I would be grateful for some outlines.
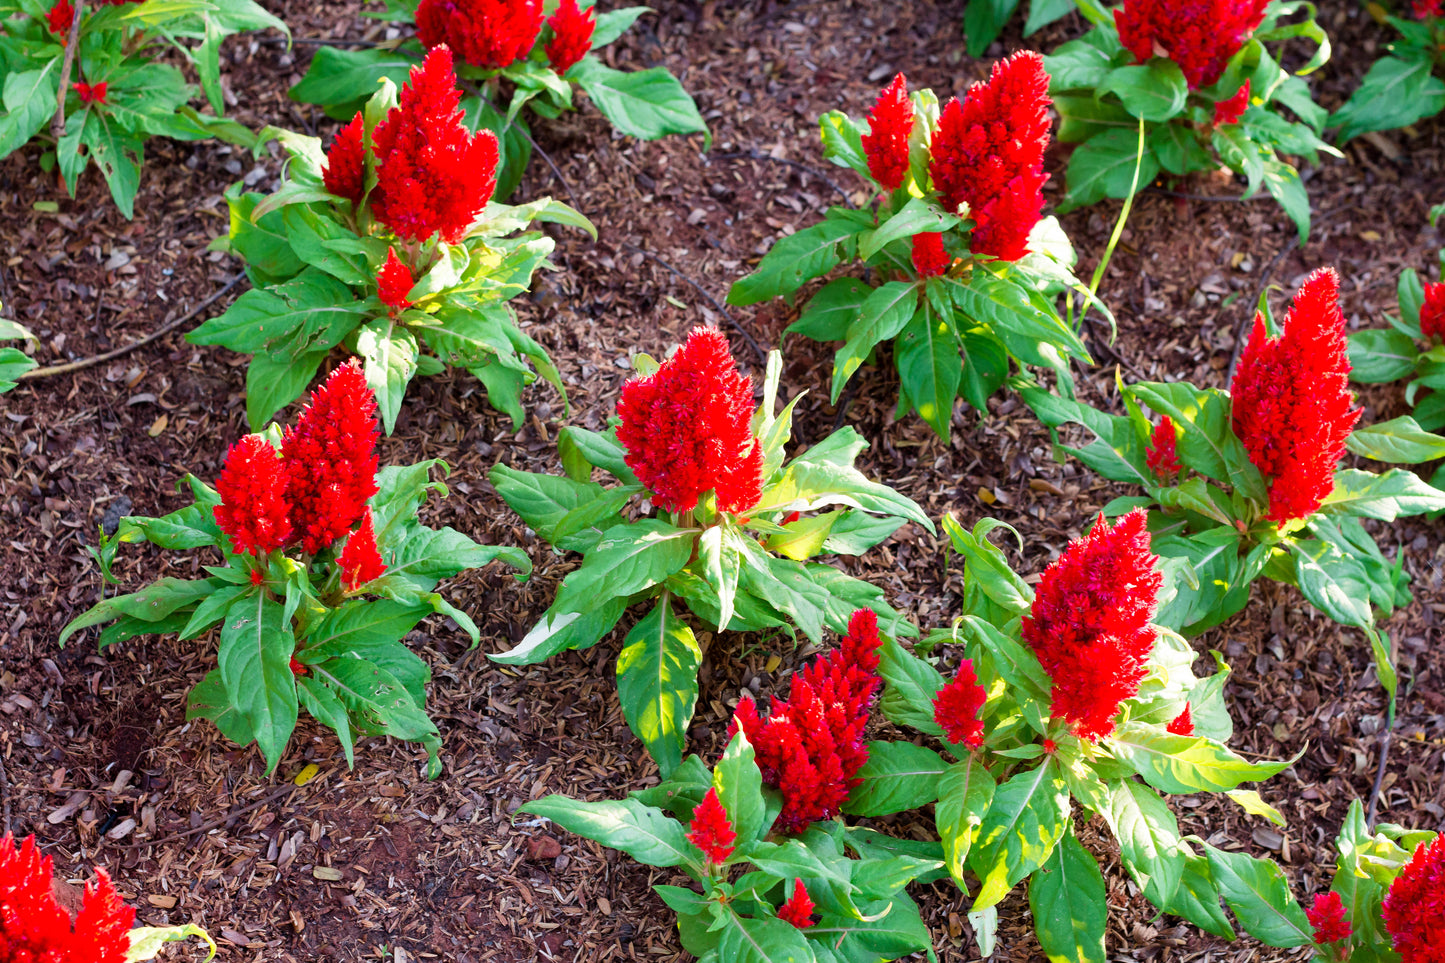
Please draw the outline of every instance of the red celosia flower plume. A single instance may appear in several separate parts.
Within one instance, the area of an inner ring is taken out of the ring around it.
[[[1353,935],[1352,927],[1346,916],[1342,900],[1338,893],[1332,891],[1324,893],[1317,894],[1311,907],[1305,910],[1306,916],[1314,932],[1314,943],[1321,945],[1348,939]]]
[[[1150,624],[1163,578],[1155,568],[1144,511],[1136,508],[1110,527],[1101,514],[1090,532],[1073,543],[1041,576],[1030,614],[1022,619],[1022,635],[1052,680],[1052,717],[1070,722],[1079,738],[1098,739],[1111,733],[1122,702],[1137,693],[1158,635]]]
[[[1150,442],[1146,449],[1146,463],[1150,470],[1161,480],[1167,481],[1175,478],[1182,467],[1177,457],[1177,431],[1172,419],[1166,415],[1154,429]]]
[[[80,100],[83,105],[96,104],[106,104],[108,81],[101,81],[93,85],[85,82],[75,82],[73,86]]]
[[[936,232],[925,232],[913,236],[912,242],[912,263],[919,277],[929,277],[940,276],[946,272],[952,262],[943,245],[943,234]]]
[[[1042,168],[1043,156],[1049,142],[1048,93],[1049,78],[1041,55],[1025,50],[996,63],[988,81],[971,86],[964,103],[953,97],[943,110],[931,144],[930,174],[945,209],[955,214],[967,203],[974,226],[970,247],[971,252],[1013,262],[1028,253],[1027,238],[1040,217],[1043,203],[1041,188],[1047,177]]]
[[[68,0],[57,0],[46,16],[47,27],[51,33],[60,38],[66,38],[74,18],[74,9]]]
[[[1209,86],[1219,79],[1231,57],[1238,52],[1262,20],[1269,0],[1127,0],[1113,12],[1121,43],[1134,55],[1137,63],[1144,63],[1161,51],[1180,67],[1191,89]]]
[[[331,194],[350,200],[355,204],[360,203],[364,192],[365,174],[364,122],[362,112],[358,113],[338,134],[326,156],[322,171],[324,185]]]
[[[1438,336],[1445,340],[1445,283],[1426,283],[1424,287],[1424,298],[1420,313],[1420,325],[1423,339],[1430,340]]]
[[[742,512],[754,506],[761,497],[763,452],[750,428],[754,407],[751,380],[738,372],[725,337],[715,328],[699,327],[692,330],[683,346],[652,375],[624,383],[618,405],[618,439],[627,450],[626,463],[653,494],[652,502],[670,513],[695,509],[701,494],[715,490],[719,511]]]
[[[1416,19],[1423,20],[1442,16],[1442,8],[1445,4],[1440,0],[1412,0],[1412,14]]]
[[[1352,409],[1344,320],[1337,305],[1339,279],[1333,270],[1324,267],[1310,275],[1297,293],[1293,305],[1283,320],[1281,337],[1268,339],[1262,315],[1257,315],[1253,332],[1242,354],[1231,387],[1233,427],[1253,463],[1269,483],[1268,518],[1280,524],[1312,514],[1333,489],[1335,469],[1345,451],[1346,440],[1362,412]]]
[[[942,687],[933,700],[935,722],[943,728],[950,742],[976,749],[983,745],[984,725],[979,715],[987,697],[986,691],[978,682],[971,660],[963,659],[953,680]]]
[[[867,158],[870,175],[887,191],[895,190],[901,185],[909,166],[909,140],[913,126],[914,112],[904,75],[900,72],[889,85],[883,89],[869,115],[869,133],[862,135],[861,141]]]
[[[450,50],[443,45],[430,50],[421,66],[412,68],[408,83],[402,87],[398,104],[376,128],[371,139],[377,165],[377,183],[369,201],[377,218],[403,239],[425,240],[438,233],[448,243],[457,243],[492,199],[499,156],[496,135],[485,129],[471,135],[463,124]]]
[[[563,0],[547,23],[553,30],[553,38],[546,44],[545,51],[549,62],[555,72],[562,75],[589,52],[595,27],[595,7],[590,7],[585,11],[580,11],[575,0]]]
[[[216,485],[222,503],[213,508],[213,515],[217,525],[230,537],[233,549],[238,554],[264,555],[285,545],[293,534],[286,497],[287,473],[280,455],[270,443],[257,435],[246,435],[230,448]]]
[[[1184,736],[1194,736],[1195,732],[1190,703],[1186,701],[1184,708],[1166,727],[1166,731],[1172,734]]]
[[[1249,105],[1250,87],[1250,82],[1247,78],[1237,92],[1227,99],[1219,101],[1215,104],[1212,123],[1214,127],[1237,123]]]
[[[378,551],[374,529],[372,513],[369,508],[364,511],[359,529],[348,537],[345,545],[338,558],[343,588],[349,592],[381,576],[387,568]]]
[[[306,552],[316,554],[350,531],[366,512],[367,501],[376,491],[377,456],[375,448],[379,433],[376,400],[366,381],[359,361],[354,359],[333,371],[325,384],[313,393],[295,428],[287,431],[282,442],[291,525]]]
[[[389,248],[387,259],[377,274],[378,294],[381,301],[389,307],[392,318],[413,304],[407,297],[415,282],[409,270],[396,254],[394,248]]]
[[[763,720],[750,696],[742,696],[728,730],[729,739],[741,728],[754,748],[764,782],[780,791],[784,805],[773,828],[782,833],[799,833],[815,820],[837,817],[869,754],[862,736],[880,683],[877,673],[880,638],[874,612],[860,609],[852,618],[841,646],[794,675],[787,703],[773,698],[769,716]]]
[[[1392,947],[1400,955],[1401,963],[1445,963],[1445,875],[1445,834],[1441,834],[1432,842],[1419,844],[1409,862],[1392,884],[1383,902],[1383,920],[1392,940]]]
[[[428,50],[442,44],[450,46],[463,61],[486,70],[500,70],[526,56],[535,44],[543,23],[543,5],[541,0],[421,0],[416,12],[417,34]]]
[[[791,924],[798,929],[805,929],[814,925],[812,915],[815,905],[808,894],[802,879],[795,876],[793,894],[778,908],[777,917]]]
[[[733,851],[736,836],[727,813],[720,801],[715,788],[710,788],[703,800],[694,810],[686,838],[702,851],[709,864],[724,864]]]
[[[98,883],[86,887],[81,908],[72,927],[69,914],[55,901],[52,888],[53,860],[40,854],[31,835],[19,849],[8,832],[0,842],[0,961],[19,963],[123,963],[130,948],[130,932],[136,913],[121,901],[105,870],[97,869]]]

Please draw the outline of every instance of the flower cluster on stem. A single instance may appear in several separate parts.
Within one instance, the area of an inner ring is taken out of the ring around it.
[[[876,182],[887,191],[895,190],[901,185],[909,165],[909,140],[914,120],[914,108],[907,91],[907,83],[903,74],[899,73],[881,92],[869,115],[869,132],[861,137],[870,173]]]
[[[716,788],[710,788],[701,803],[694,809],[687,837],[704,855],[710,865],[719,866],[725,863],[731,855],[735,844],[736,836],[727,813],[718,796]]]
[[[934,718],[950,742],[976,749],[982,746],[984,727],[980,714],[987,698],[987,692],[978,682],[971,660],[963,659],[954,678],[940,689],[934,699]]]
[[[542,28],[543,18],[543,0],[421,0],[416,11],[417,34],[423,45],[430,50],[444,44],[450,46],[464,62],[488,70],[500,70],[526,56],[532,49]]]
[[[1263,19],[1269,0],[1127,0],[1113,12],[1121,43],[1133,54],[1137,63],[1144,63],[1161,52],[1180,67],[1191,89],[1210,86],[1220,78],[1230,58],[1240,50]]]
[[[553,33],[552,39],[546,44],[545,51],[550,65],[556,73],[563,74],[585,56],[591,48],[596,16],[595,7],[590,7],[583,11],[579,9],[576,0],[562,0],[553,16],[547,22]]]
[[[1441,925],[1445,918],[1445,834],[1440,834],[1432,842],[1422,843],[1417,847],[1410,860],[1393,882],[1383,902],[1382,915],[1394,949],[1403,963],[1445,963],[1445,928]]]
[[[40,854],[33,835],[19,846],[8,832],[0,841],[0,961],[7,963],[124,963],[130,946],[130,931],[135,919],[134,910],[123,903],[104,869],[96,869],[97,883],[85,888],[82,906],[72,925],[70,915],[56,901],[52,889],[53,865],[51,858]]]

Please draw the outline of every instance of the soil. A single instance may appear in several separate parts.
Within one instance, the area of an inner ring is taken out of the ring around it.
[[[947,96],[984,77],[991,59],[1024,45],[1047,51],[1085,28],[1075,15],[1024,41],[1016,21],[982,61],[962,55],[960,3],[805,2],[789,5],[665,0],[606,56],[621,69],[666,64],[695,96],[716,137],[706,154],[699,137],[642,143],[618,136],[591,106],[536,127],[562,179],[535,158],[518,195],[569,199],[600,227],[599,242],[559,229],[555,267],[519,305],[524,325],[565,372],[571,413],[553,389],[534,386],[525,399],[535,417],[515,433],[465,372],[417,381],[381,454],[385,465],[442,457],[452,466],[451,493],[425,513],[486,543],[521,545],[538,565],[526,584],[496,565],[454,580],[446,591],[483,629],[478,651],[450,624],[433,618],[408,640],[433,666],[428,710],[443,731],[445,774],[429,783],[414,748],[372,739],[349,771],[331,733],[304,720],[276,775],[266,778],[258,752],[226,743],[207,722],[185,723],[184,694],[214,663],[213,640],[140,637],[96,653],[89,634],[60,650],[57,630],[102,595],[89,545],[122,514],[158,515],[184,504],[174,487],[185,472],[213,479],[229,443],[243,433],[244,357],[183,342],[190,323],[110,363],[24,384],[0,399],[0,733],[6,830],[38,836],[62,876],[77,882],[104,864],[147,924],[202,923],[220,940],[225,960],[683,960],[671,914],[648,888],[673,876],[511,812],[546,792],[607,799],[656,780],[656,770],[619,715],[612,669],[619,639],[527,669],[497,667],[485,655],[515,644],[545,608],[573,561],[532,537],[484,479],[494,463],[556,472],[555,433],[565,423],[601,426],[638,350],[661,356],[699,322],[724,326],[744,367],[761,374],[757,345],[775,347],[796,310],[780,302],[724,314],[718,303],[773,239],[814,222],[829,204],[863,199],[861,182],[822,161],[814,119],[829,108],[861,115],[895,70]],[[1382,326],[1401,268],[1430,269],[1442,240],[1426,221],[1429,205],[1445,197],[1445,131],[1433,122],[1357,141],[1307,174],[1315,231],[1301,250],[1285,215],[1269,199],[1233,204],[1239,186],[1220,176],[1155,187],[1139,197],[1100,293],[1119,318],[1117,341],[1097,326],[1087,332],[1099,367],[1081,373],[1080,390],[1097,405],[1113,406],[1113,374],[1223,386],[1237,339],[1264,289],[1278,311],[1309,269],[1334,264],[1351,326]],[[228,226],[222,191],[237,178],[269,191],[281,172],[274,155],[253,159],[221,145],[150,141],[134,222],[121,219],[93,170],[70,200],[28,147],[0,164],[0,300],[39,335],[42,365],[84,358],[130,343],[194,308],[241,269],[206,245]],[[1215,798],[1175,799],[1185,830],[1283,862],[1299,895],[1328,885],[1334,836],[1349,801],[1371,794],[1385,706],[1363,636],[1324,619],[1293,590],[1261,580],[1246,611],[1196,641],[1231,662],[1237,750],[1254,757],[1304,756],[1260,791],[1289,818],[1280,831]],[[939,515],[1003,518],[1024,534],[1026,554],[1009,553],[1020,572],[1039,572],[1118,490],[1075,464],[1054,461],[1046,433],[1012,395],[998,394],[984,416],[960,406],[948,445],[915,418],[894,419],[891,365],[861,370],[842,408],[825,404],[832,347],[788,338],[784,384],[790,396],[805,389],[795,441],[805,445],[848,423],[872,442],[862,467]],[[1444,541],[1438,521],[1375,526],[1382,548],[1411,574],[1415,601],[1385,623],[1399,653],[1403,695],[1379,804],[1383,820],[1434,829],[1445,819]],[[1123,874],[1106,831],[1084,827],[1110,881],[1110,955],[1145,960],[1302,960],[1244,939],[1230,945],[1153,912]],[[232,38],[222,57],[232,116],[255,129],[272,123],[330,136],[337,125],[285,96],[316,47],[263,36]],[[850,567],[928,629],[957,615],[962,578],[938,539],[911,525]],[[713,759],[741,688],[778,693],[808,650],[776,651],[752,639],[704,634],[703,690],[689,748]],[[1312,79],[1318,101],[1338,107],[1389,37],[1353,3],[1323,8],[1337,57]],[[387,36],[356,2],[271,5],[306,40]],[[963,895],[942,883],[914,889],[944,960],[978,959]],[[1120,205],[1111,202],[1062,218],[1088,274],[1103,250]],[[197,570],[191,555],[127,547],[116,570],[126,586]],[[1024,899],[1002,904],[998,959],[1039,959]],[[1399,385],[1364,392],[1367,422],[1407,412]],[[1050,153],[1048,199],[1060,197],[1066,148]],[[244,282],[200,315],[210,317],[244,289]]]

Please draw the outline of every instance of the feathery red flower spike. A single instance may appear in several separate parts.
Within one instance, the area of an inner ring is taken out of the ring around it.
[[[1190,89],[1210,86],[1220,78],[1230,58],[1239,51],[1263,19],[1269,0],[1127,0],[1113,12],[1121,43],[1133,54],[1137,63],[1145,63],[1161,50],[1181,68]]]
[[[1331,891],[1325,893],[1317,894],[1311,907],[1305,909],[1306,917],[1314,932],[1314,943],[1321,945],[1348,939],[1353,935],[1352,927],[1346,916],[1341,898],[1338,893]]]
[[[1426,341],[1438,337],[1445,339],[1445,283],[1434,282],[1423,285],[1424,297],[1420,313],[1420,324],[1422,336]]]
[[[387,567],[378,552],[371,509],[364,510],[360,527],[348,537],[344,547],[338,558],[342,584],[345,591],[351,592],[384,574]]]
[[[751,429],[754,406],[751,380],[739,373],[725,337],[716,328],[694,327],[683,346],[651,376],[632,379],[623,385],[617,409],[621,421],[617,437],[626,450],[626,463],[651,492],[654,504],[669,512],[691,511],[708,490],[716,491],[718,510],[738,513],[755,506],[761,497],[763,452]]]
[[[595,27],[596,7],[589,7],[586,11],[579,10],[576,0],[562,0],[552,17],[547,21],[554,35],[544,48],[550,65],[557,74],[564,74],[590,51]]]
[[[1393,949],[1400,955],[1401,963],[1445,963],[1445,926],[1440,925],[1445,918],[1445,834],[1439,834],[1433,842],[1422,843],[1417,847],[1410,860],[1393,882],[1383,902],[1382,913],[1386,929],[1391,936]]]
[[[1043,171],[1043,158],[1050,136],[1048,77],[1042,56],[1032,51],[1022,51],[996,63],[987,82],[973,84],[963,102],[953,97],[943,109],[931,145],[930,174],[945,209],[956,214],[967,203],[974,226],[969,248],[973,253],[1013,262],[1028,254],[1028,236],[1041,217],[1043,201],[1041,189],[1048,176]]]
[[[543,0],[421,0],[415,15],[418,37],[428,50],[443,44],[450,46],[463,61],[486,70],[500,70],[528,55],[537,40],[543,21]]]
[[[944,248],[942,234],[938,232],[925,232],[912,236],[912,263],[919,277],[923,278],[939,276],[946,272],[952,260]]]
[[[211,510],[216,523],[231,540],[233,550],[239,554],[264,555],[282,547],[290,540],[292,530],[286,498],[287,474],[281,456],[271,444],[260,436],[252,434],[242,438],[231,446],[216,484],[222,502]]]
[[[389,307],[392,318],[413,305],[407,296],[415,282],[409,270],[396,254],[395,249],[389,247],[387,259],[377,274],[378,294],[381,301]]]
[[[755,750],[755,757],[765,783],[781,791],[784,805],[773,827],[779,832],[795,835],[813,822],[838,816],[849,793],[859,782],[857,774],[869,756],[863,733],[881,681],[877,674],[881,642],[875,614],[870,609],[855,612],[840,646],[793,675],[788,702],[773,698],[769,716],[762,720],[750,695],[741,697],[728,730],[729,740],[741,727]]]
[[[123,963],[130,948],[130,931],[135,919],[135,911],[122,902],[105,870],[96,868],[97,884],[85,888],[82,906],[72,926],[70,916],[55,900],[52,887],[53,865],[51,858],[40,854],[33,835],[18,846],[9,832],[0,841],[0,960],[17,963]]]
[[[369,201],[375,217],[403,239],[422,241],[438,233],[446,243],[458,243],[492,198],[499,155],[498,138],[485,128],[472,135],[463,124],[451,52],[445,45],[432,48],[421,66],[411,68],[409,80],[401,89],[398,105],[376,126],[371,140],[377,167],[377,182]]]
[[[66,38],[74,18],[74,9],[68,0],[57,0],[46,16],[47,29],[57,37]]]
[[[1176,427],[1169,416],[1165,415],[1154,429],[1149,443],[1146,447],[1146,465],[1162,481],[1171,480],[1177,476],[1182,466],[1177,457],[1177,432]]]
[[[736,835],[726,811],[719,799],[716,788],[710,788],[701,803],[694,809],[687,837],[702,852],[710,864],[719,865],[724,864],[733,852]]]
[[[1190,703],[1186,701],[1184,708],[1166,727],[1166,731],[1174,735],[1187,736],[1194,736],[1195,732]]]
[[[1137,509],[1121,517],[1112,528],[1100,514],[1091,532],[1069,544],[1065,552],[1042,573],[1030,613],[1022,619],[1022,639],[1032,648],[1052,682],[1052,718],[1067,720],[1081,739],[1097,739],[1111,734],[1122,702],[1136,694],[1147,671],[1147,663],[1158,637],[1149,621],[1155,610],[1163,578],[1155,566],[1157,558],[1150,550],[1145,511]]]
[[[1237,123],[1249,105],[1250,89],[1250,82],[1247,78],[1239,89],[1230,97],[1215,104],[1212,125],[1216,127]]]
[[[365,171],[364,123],[362,113],[358,112],[350,122],[340,130],[327,153],[322,170],[323,182],[328,192],[359,204],[364,193]]]
[[[281,443],[287,476],[286,496],[293,531],[305,551],[314,555],[348,533],[366,512],[367,502],[376,491],[378,421],[375,397],[366,382],[359,360],[353,359],[333,371],[324,385],[313,393],[295,428],[287,430]]]
[[[909,165],[909,142],[914,120],[914,110],[904,75],[900,72],[880,93],[869,115],[869,132],[861,137],[870,173],[876,182],[887,191],[892,191],[901,186]]]
[[[1351,410],[1352,396],[1348,387],[1349,365],[1344,319],[1337,305],[1339,277],[1332,269],[1322,268],[1308,276],[1283,321],[1280,338],[1268,338],[1262,313],[1258,315],[1231,385],[1232,423],[1251,460],[1270,486],[1267,518],[1280,524],[1312,514],[1333,489],[1335,469],[1345,451],[1346,441],[1362,411]]]
[[[982,746],[984,726],[979,714],[987,699],[987,692],[978,682],[971,660],[963,659],[954,678],[939,690],[933,701],[935,722],[942,728],[950,742],[976,749]]]

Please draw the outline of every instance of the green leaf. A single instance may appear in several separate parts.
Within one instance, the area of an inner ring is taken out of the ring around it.
[[[847,963],[847,961],[901,959],[918,952],[931,952],[932,937],[921,918],[919,908],[907,894],[900,892],[887,901],[866,904],[859,909],[867,918],[863,920],[823,913],[815,925],[803,931],[808,937],[818,963]]]
[[[311,664],[352,653],[385,669],[402,682],[420,708],[424,704],[424,685],[430,678],[430,671],[425,662],[404,646],[400,641],[432,610],[426,605],[409,605],[384,599],[351,600],[329,611],[312,626],[295,657],[304,664]]]
[[[739,731],[730,742],[715,767],[712,777],[712,787],[717,790],[719,800],[726,812],[738,840],[738,856],[745,855],[752,843],[766,836],[771,828],[767,812],[768,808],[762,793],[762,777],[755,760],[755,752],[743,732]]]
[[[1043,763],[1035,769],[1018,773],[998,787],[991,806],[981,823],[976,841],[968,855],[968,863],[983,884],[973,903],[972,912],[996,905],[1019,882],[1047,862],[1055,847],[1069,828],[1070,794],[1054,760],[1047,756]]]
[[[298,710],[295,680],[289,664],[296,645],[292,629],[281,605],[263,592],[241,600],[228,613],[221,630],[218,664],[228,699],[246,719],[267,762],[267,774],[275,769],[295,727]]]
[[[1182,843],[1177,820],[1167,804],[1156,792],[1131,778],[1126,778],[1110,784],[1109,807],[1103,814],[1120,846],[1122,862],[1132,878],[1144,891],[1146,897],[1157,906],[1169,906],[1174,897],[1184,872],[1187,849]]]
[[[906,523],[906,519],[894,517],[876,517],[861,511],[845,511],[832,527],[823,545],[823,552],[842,555],[861,555],[885,540]]]
[[[433,778],[440,773],[439,751],[440,739],[436,728],[402,683],[383,668],[353,654],[346,654],[312,666],[311,670],[315,679],[327,686],[346,707],[351,721],[359,731],[423,744],[428,754],[428,775]]]
[[[803,931],[784,921],[774,918],[753,918],[740,916],[729,907],[725,910],[717,950],[717,958],[735,963],[813,963],[814,956]]]
[[[1169,173],[1181,176],[1207,168],[1212,162],[1211,156],[1201,143],[1197,130],[1192,126],[1182,123],[1167,123],[1157,127],[1148,134],[1147,151],[1157,158],[1161,167]]]
[[[225,313],[203,323],[187,335],[187,340],[194,344],[223,346],[240,353],[255,353],[272,350],[283,342],[294,355],[335,345],[364,318],[364,309],[349,286],[320,270],[309,268],[291,280],[264,290],[253,289],[242,294]]]
[[[698,693],[697,673],[702,661],[702,654],[691,629],[672,612],[669,594],[664,592],[652,610],[628,632],[616,664],[619,700],[629,727],[644,742],[665,779],[680,764],[688,726],[692,716]]]
[[[1344,468],[1336,474],[1333,489],[1320,506],[1325,513],[1392,521],[1401,516],[1415,515],[1445,509],[1445,493],[1427,484],[1411,471],[1395,469],[1379,474]]]
[[[1200,389],[1183,382],[1168,383],[1140,383],[1127,387],[1127,395],[1162,415],[1168,415],[1181,432],[1176,445],[1177,456],[1185,466],[1217,481],[1233,481],[1235,476],[1231,471],[1228,450],[1231,442],[1239,444],[1233,435],[1230,400],[1227,394],[1216,389]]]
[[[62,646],[73,634],[81,629],[111,621],[126,616],[149,622],[157,622],[185,607],[197,603],[221,587],[221,584],[211,579],[193,581],[166,577],[135,593],[105,599],[74,619],[62,629],[58,641]]]
[[[1205,843],[1206,854],[1213,879],[1242,927],[1252,936],[1269,946],[1293,947],[1313,944],[1313,931],[1303,911],[1290,892],[1288,881],[1280,867],[1272,861],[1257,859],[1245,853],[1225,852]]]
[[[1128,722],[1119,727],[1106,743],[1120,761],[1134,769],[1154,788],[1166,793],[1187,793],[1221,791],[1237,788],[1242,783],[1267,779],[1290,767],[1295,760],[1252,764],[1214,741],[1203,737],[1174,735],[1157,726]]]
[[[665,68],[659,67],[628,73],[611,69],[589,55],[570,70],[567,77],[580,85],[598,109],[622,133],[648,141],[671,134],[703,133],[705,150],[711,145],[711,136],[692,98]]]
[[[831,386],[831,402],[836,403],[844,386],[858,368],[868,359],[876,345],[899,334],[919,307],[919,284],[909,281],[890,281],[877,288],[866,298],[848,329],[844,346],[836,351]]]
[[[56,111],[59,57],[54,57],[37,70],[21,71],[7,71],[0,97],[6,112],[0,119],[0,158],[7,156],[24,145],[46,125]]]
[[[1267,190],[1296,225],[1298,241],[1301,246],[1306,242],[1310,228],[1310,200],[1297,170],[1290,165],[1276,158],[1266,158],[1263,163],[1263,181]]]
[[[316,375],[330,350],[309,352],[294,356],[284,349],[274,354],[257,354],[251,360],[246,373],[246,411],[248,424],[253,427],[264,426],[278,412],[288,404],[301,396]]]
[[[1066,16],[1077,8],[1076,0],[1030,0],[1030,6],[1023,31],[1026,38],[1044,27]]]
[[[933,702],[938,690],[946,683],[941,674],[930,664],[907,651],[895,639],[884,637],[879,653],[880,660],[878,673],[886,683],[880,706],[885,718],[896,725],[911,727],[929,735],[941,737],[944,731],[934,719]]]
[[[1009,19],[1017,8],[1019,0],[969,0],[965,8],[964,19],[964,30],[967,54],[973,58],[979,58],[996,39]]]
[[[694,866],[694,848],[687,838],[683,824],[633,798],[587,802],[572,799],[559,795],[551,795],[523,805],[516,811],[545,817],[568,831],[626,853],[637,861],[656,867]]]
[[[1181,68],[1171,60],[1164,57],[1154,57],[1147,64],[1125,66],[1112,70],[1097,89],[1098,96],[1115,93],[1129,113],[1148,122],[1163,123],[1178,115],[1184,108],[1190,90]],[[1147,183],[1141,176],[1140,184]]]
[[[362,326],[357,333],[356,352],[363,360],[367,384],[375,394],[385,433],[391,435],[407,386],[417,370],[418,346],[416,337],[411,331],[398,325],[391,318],[379,318]]]
[[[595,25],[591,40],[591,50],[597,50],[613,42],[624,34],[640,16],[650,12],[652,8],[645,6],[633,6],[614,9],[596,15]]]
[[[215,942],[204,929],[194,924],[160,927],[142,926],[131,929],[128,934],[129,944],[124,957],[126,963],[156,959],[165,943],[182,942],[192,937],[200,937],[210,948],[204,963],[215,957],[217,948]]]
[[[568,467],[568,476],[583,482],[590,476],[590,470],[583,469],[583,465],[591,465],[605,470],[626,483],[637,484],[638,480],[626,463],[626,451],[616,439],[615,432],[601,433],[569,425],[559,433],[558,445],[559,455],[564,465]]]
[[[588,647],[595,644],[614,627],[628,607],[630,597],[614,597],[597,603],[580,612],[567,611],[565,604],[561,609],[555,604],[514,648],[504,652],[488,655],[491,660],[504,664],[525,665],[538,663],[563,650]]]
[[[604,496],[604,489],[595,483],[544,474],[519,471],[499,462],[488,474],[488,478],[508,505],[542,538],[555,545],[559,541],[555,535],[555,528],[572,512],[594,503]],[[571,546],[557,545],[566,549]]]
[[[873,289],[857,278],[847,277],[833,280],[815,293],[797,319],[783,333],[796,333],[817,341],[841,341],[845,339],[848,328],[856,317],[861,306]]]
[[[906,238],[911,238],[920,233],[940,233],[960,224],[960,219],[956,216],[942,212],[936,206],[922,198],[915,197],[909,199],[902,208],[884,220],[876,229],[863,233],[859,239],[858,256],[866,262],[890,243]]]
[[[1138,430],[1128,417],[1111,415],[1071,399],[1066,399],[1039,388],[1022,388],[1019,395],[1047,427],[1056,428],[1068,423],[1076,423],[1086,427],[1096,438],[1082,449],[1056,444],[1058,450],[1071,454],[1107,479],[1149,486],[1158,480],[1147,466],[1147,450]]]
[[[851,790],[843,808],[844,813],[873,817],[920,808],[938,799],[940,775],[951,767],[937,752],[929,748],[905,742],[874,741],[869,743],[867,760],[856,776],[862,782]]]
[[[719,600],[718,629],[726,629],[732,618],[741,570],[741,548],[738,542],[740,536],[724,524],[717,524],[704,530],[697,543],[697,556],[702,565],[705,578],[716,592]]]
[[[1210,865],[1205,857],[1189,854],[1185,858],[1184,870],[1178,888],[1169,904],[1161,908],[1167,912],[1181,917],[1208,932],[1227,940],[1235,940],[1235,933],[1221,906],[1221,896],[1210,872]]]
[[[678,528],[658,519],[645,519],[615,526],[607,531],[595,550],[587,554],[581,566],[566,577],[557,597],[580,606],[591,606],[604,599],[631,595],[657,585],[685,566],[691,558],[700,532],[696,529]]]
[[[1041,948],[1051,963],[1104,963],[1107,959],[1104,940],[1108,916],[1108,900],[1103,877],[1096,861],[1072,833],[1067,832],[1048,860],[1031,878],[1028,890],[1029,902]]]
[[[995,779],[981,760],[973,753],[967,758],[950,767],[939,780],[939,795],[935,808],[935,818],[947,869],[960,888],[966,891],[964,871],[968,856],[985,814],[989,812],[997,788]]]
[[[1107,198],[1123,199],[1128,196],[1135,181],[1136,160],[1138,156],[1138,133],[1131,129],[1113,129],[1099,132],[1077,147],[1070,157],[1066,171],[1066,194],[1057,211],[1060,215],[1079,207],[1089,206]],[[1138,185],[1148,185],[1158,175],[1159,162],[1152,153],[1146,151],[1138,165]]]
[[[1433,75],[1434,57],[1406,59],[1387,55],[1374,62],[1357,88],[1343,107],[1328,119],[1327,126],[1340,128],[1337,137],[1340,145],[1365,132],[1399,129],[1445,110],[1445,83]]]
[[[340,743],[349,768],[354,768],[354,740],[347,708],[333,691],[320,679],[309,674],[296,677],[297,693],[300,703],[312,717],[335,732]]]
[[[960,354],[962,345],[951,324],[926,306],[915,313],[897,337],[895,344],[895,361],[903,388],[918,413],[945,442],[949,441],[954,400],[958,395],[963,372]]]
[[[735,306],[751,305],[794,292],[809,280],[824,274],[836,267],[843,256],[852,257],[855,250],[856,236],[872,225],[852,218],[830,217],[821,222],[782,238],[773,244],[753,273],[734,283],[728,293],[727,304]]]
[[[1370,605],[1370,581],[1368,573],[1359,559],[1343,553],[1336,545],[1322,539],[1296,539],[1288,542],[1288,546],[1295,558],[1299,588],[1308,600],[1328,616],[1343,624],[1361,627],[1372,625],[1374,618]]]
[[[976,271],[967,284],[948,284],[949,290],[958,309],[967,319],[987,327],[1004,345],[1012,356],[1024,363],[1058,369],[1065,365],[1065,356],[1072,355],[1089,363],[1089,354],[1078,334],[1061,319],[1047,299],[1042,299],[1018,277],[1009,279],[997,277],[986,271]]]
[[[345,50],[324,45],[317,48],[307,72],[302,81],[290,89],[289,96],[295,101],[328,107],[328,115],[343,120],[348,119],[375,91],[383,77],[400,86],[408,80],[410,69],[417,64],[416,57],[402,50]]]
[[[1347,448],[1355,454],[1381,461],[1398,464],[1416,464],[1445,457],[1445,437],[1424,431],[1411,416],[1402,416],[1391,420],[1369,425],[1357,426],[1347,439]]]
[[[1397,380],[1413,373],[1420,356],[1413,337],[1403,332],[1393,329],[1367,329],[1353,333],[1348,337],[1349,361],[1351,366],[1350,379],[1358,383],[1383,383]]]
[[[212,669],[190,692],[187,699],[186,719],[204,718],[210,720],[225,737],[240,746],[249,745],[255,737],[250,724],[230,700],[218,669]]]

